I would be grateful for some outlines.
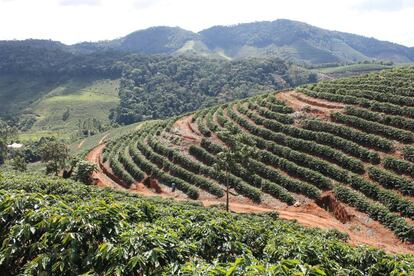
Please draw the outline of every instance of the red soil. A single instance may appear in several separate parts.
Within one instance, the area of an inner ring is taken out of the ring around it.
[[[286,105],[292,107],[295,111],[302,112],[306,113],[313,117],[319,117],[323,119],[329,119],[332,112],[339,111],[344,108],[344,105],[339,103],[335,103],[309,97],[297,92],[293,91],[287,91],[285,92],[278,93],[274,96],[278,99],[286,103]]]
[[[298,206],[271,206],[268,204],[256,204],[245,198],[238,196],[230,196],[230,207],[231,211],[241,213],[277,212],[282,219],[294,220],[305,226],[327,229],[336,229],[349,234],[350,238],[349,244],[358,245],[365,244],[377,247],[389,252],[402,253],[414,253],[414,246],[406,243],[402,243],[395,237],[393,233],[377,222],[371,220],[361,213],[348,206],[344,207],[351,218],[346,224],[341,223],[335,216],[320,207],[314,203],[309,203]],[[168,189],[162,189],[161,193],[156,193],[141,183],[132,184],[130,189],[126,189],[121,185],[117,183],[107,176],[102,170],[101,154],[105,144],[101,144],[96,147],[87,155],[86,159],[98,165],[99,169],[93,174],[92,178],[96,180],[98,186],[111,188],[125,190],[145,196],[160,196],[164,198],[172,198],[181,201],[190,199],[179,193],[173,193]],[[222,205],[226,202],[224,198],[219,199],[201,196],[200,200],[204,206]]]
[[[296,206],[289,206],[276,200],[260,204],[256,204],[244,197],[236,195],[230,195],[230,210],[234,212],[245,213],[277,212],[282,219],[294,220],[305,226],[327,229],[335,229],[348,234],[350,238],[349,243],[353,245],[359,245],[363,244],[378,247],[388,252],[399,253],[414,253],[414,245],[401,242],[392,232],[379,223],[369,218],[366,214],[362,213],[351,207],[338,202],[332,193],[325,193],[318,204],[325,208],[322,208],[313,202],[306,202]],[[86,159],[98,165],[99,169],[92,176],[99,186],[125,190],[145,196],[160,196],[164,198],[173,198],[180,201],[189,200],[182,192],[178,191],[172,193],[170,188],[160,185],[161,191],[157,193],[142,183],[134,183],[128,190],[104,173],[106,167],[101,161],[102,150],[105,146],[104,139],[87,155]],[[277,98],[283,101],[296,110],[302,110],[307,105],[313,115],[324,117],[329,116],[330,112],[342,109],[343,105],[321,101],[300,95],[296,92],[290,91],[277,94]],[[182,143],[189,145],[199,142],[202,137],[196,125],[192,123],[192,115],[181,118],[175,123],[172,129],[173,134],[182,137]],[[216,198],[201,190],[199,201],[206,207],[215,206],[224,206],[225,198]]]

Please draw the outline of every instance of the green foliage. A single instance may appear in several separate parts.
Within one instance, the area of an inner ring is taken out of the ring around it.
[[[276,94],[265,94],[248,99],[200,110],[193,114],[182,115],[183,121],[177,122],[177,118],[147,124],[137,132],[126,135],[109,144],[104,155],[116,175],[131,182],[135,179],[141,180],[144,175],[150,176],[167,185],[178,183],[177,187],[190,197],[197,198],[198,187],[217,197],[223,196],[223,184],[227,184],[235,193],[260,203],[263,192],[290,205],[303,199],[302,195],[317,201],[323,191],[333,190],[340,202],[356,207],[395,232],[401,240],[412,240],[412,225],[403,218],[414,219],[414,204],[408,196],[412,195],[412,178],[399,176],[383,169],[381,163],[388,169],[411,176],[413,162],[391,158],[381,159],[384,154],[378,151],[390,152],[400,148],[400,143],[386,139],[391,137],[405,143],[413,134],[403,127],[410,118],[374,112],[362,107],[346,107],[345,112],[332,114],[337,123],[327,122],[320,119],[304,119],[278,99]],[[411,97],[410,67],[403,70],[392,70],[386,83],[381,83],[385,77],[374,74],[357,80],[367,80],[369,85],[345,80],[306,86],[308,90],[318,93],[336,94],[331,91],[354,85],[384,93],[391,89],[407,101],[404,97]],[[178,126],[186,122],[191,119],[189,127],[195,133],[187,136],[186,129]],[[402,150],[403,156],[409,158],[409,145]],[[392,84],[396,74],[401,74],[401,81]],[[364,162],[373,164],[368,166]],[[390,103],[379,102],[386,105]]]
[[[97,170],[97,166],[94,164],[88,161],[84,160],[74,159],[72,162],[72,166],[73,172],[72,170],[71,178],[77,181],[87,184],[91,184],[91,177],[93,173]]]
[[[412,196],[414,195],[414,182],[409,180],[408,179],[392,173],[388,171],[380,169],[376,167],[369,167],[368,171],[369,177],[380,184],[384,187],[386,188],[397,189],[403,194],[407,195]]]
[[[414,163],[414,147],[410,146],[404,146],[403,149],[403,155],[405,160],[409,161]]]
[[[323,121],[319,120],[305,120],[302,124],[303,127],[309,130],[316,131],[321,131],[330,133],[352,141],[361,145],[369,147],[374,147],[385,152],[389,152],[394,151],[394,148],[392,142],[388,140],[378,136],[366,133],[362,131],[356,130],[350,127]]]
[[[338,112],[331,114],[331,118],[336,122],[345,124],[364,131],[377,134],[405,143],[410,143],[414,142],[414,135],[412,132],[398,129],[393,127],[391,127],[378,123],[369,121],[353,116],[345,115]]]
[[[365,198],[360,194],[356,192],[351,189],[341,186],[336,186],[334,190],[336,196],[339,200],[351,205],[359,210],[368,214],[372,219],[380,221],[384,225],[391,229],[400,239],[412,242],[414,241],[414,227],[405,220],[400,216],[396,214],[390,212],[387,208],[380,204],[371,202]]]
[[[269,91],[297,85],[290,80],[288,74],[288,69],[285,63],[278,59],[225,61],[185,57],[168,57],[162,56],[144,57],[130,57],[121,81],[120,90],[121,104],[114,117],[115,121],[126,124],[151,118],[161,118],[180,114],[206,106],[210,106],[225,101],[242,98]],[[278,81],[274,78],[275,74],[282,76],[284,82]]]
[[[101,121],[95,118],[86,118],[88,119],[78,121],[78,133],[80,137],[86,137],[95,135],[106,131],[109,129],[109,125],[106,125]]]
[[[414,218],[414,203],[408,199],[402,197],[396,192],[380,188],[380,186],[374,184],[358,176],[353,175],[349,178],[348,182],[353,189],[360,191],[368,197],[383,204],[384,206],[388,207],[390,211],[396,212],[400,212],[402,216],[405,216],[412,219]]]
[[[70,110],[68,107],[64,113],[63,112],[62,119],[63,121],[67,121],[69,118],[70,114]]]
[[[284,168],[289,172],[302,177],[324,189],[331,187],[329,181],[322,176],[312,170],[318,171],[340,181],[344,180],[346,176],[346,171],[337,168],[328,163],[298,151],[293,150],[288,147],[281,146],[274,142],[256,138],[259,147],[269,151],[262,154],[262,161]],[[254,118],[252,113],[247,113],[253,118],[257,125],[263,125],[267,128],[278,131],[281,127],[281,125],[274,121],[259,118],[259,117]],[[242,122],[244,120],[239,118],[237,114],[231,111],[227,111],[233,120]],[[278,135],[274,135],[270,130],[264,137],[270,139]],[[302,168],[292,163],[293,162],[311,169],[311,171]],[[288,162],[281,157],[289,160]]]
[[[411,162],[399,159],[397,159],[393,157],[386,157],[383,161],[384,167],[388,169],[392,170],[398,173],[409,175],[409,176],[414,177],[414,164]]]
[[[17,129],[8,125],[8,124],[0,119],[0,165],[2,165],[7,157],[7,153],[8,151],[7,146],[9,142],[10,142],[17,137]]]
[[[331,158],[336,155],[338,155],[338,151],[333,151],[326,148],[320,148],[320,144],[325,144],[343,151],[364,160],[370,161],[371,163],[378,164],[380,161],[378,153],[365,149],[357,144],[329,133],[321,132],[311,131],[290,126],[285,126],[275,121],[261,117],[241,106],[238,109],[239,112],[247,116],[258,125],[262,125],[269,129],[260,128],[253,125],[243,118],[234,116],[234,112],[230,112],[229,116],[239,124],[254,134],[265,139],[269,139],[281,144],[285,144],[290,147],[303,151],[312,150],[312,148],[316,147],[315,151],[319,154],[331,154],[325,157]],[[337,161],[346,168],[359,173],[363,169],[360,162],[356,162],[343,155]],[[311,140],[307,144],[304,140]]]
[[[414,120],[400,116],[387,115],[382,113],[374,112],[364,109],[351,106],[346,106],[345,111],[346,114],[358,117],[367,120],[379,123],[390,126],[407,130],[414,130]]]
[[[63,169],[65,168],[69,157],[69,151],[67,146],[65,143],[55,140],[50,140],[52,141],[47,141],[41,145],[40,154],[42,162],[47,163],[47,167],[46,172],[49,173],[54,173],[56,176]]]
[[[251,273],[257,275],[269,274],[288,275],[295,273],[318,275],[346,275],[409,273],[414,269],[413,255],[389,255],[380,250],[366,247],[354,247],[343,243],[344,235],[335,232],[301,227],[297,223],[280,220],[269,214],[255,215],[238,215],[211,209],[206,209],[187,203],[181,203],[157,199],[145,199],[133,194],[89,186],[66,180],[36,175],[6,173],[0,183],[0,217],[4,223],[0,236],[2,243],[0,249],[1,262],[0,273],[9,275],[42,273],[49,274],[100,274],[190,274],[203,275],[207,273],[244,275]]]
[[[12,161],[12,165],[13,169],[19,171],[23,172],[27,170],[27,165],[26,161],[24,157],[18,154],[18,155],[15,156]]]
[[[56,141],[56,138],[50,137],[41,137],[40,139],[32,141],[26,141],[25,140],[23,149],[20,151],[24,158],[27,163],[32,163],[36,162],[41,161],[42,156],[41,155],[41,151],[44,146],[48,143],[54,141]]]
[[[302,88],[301,91],[309,96],[358,106],[372,111],[384,113],[384,114],[367,113],[360,110],[348,110],[358,116],[361,114],[365,119],[377,121],[379,123],[386,123],[395,127],[403,127],[408,130],[409,125],[414,117],[414,105],[412,85],[412,76],[413,74],[412,67],[402,67],[353,78],[346,78],[330,82],[322,82],[315,85],[310,85]],[[408,117],[410,118],[399,118],[394,116]]]

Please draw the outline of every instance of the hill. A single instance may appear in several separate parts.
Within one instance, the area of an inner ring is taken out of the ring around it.
[[[414,130],[414,93],[414,67],[404,67],[358,77],[342,79],[304,86],[296,91],[288,91],[267,94],[210,108],[169,120],[145,124],[140,130],[108,143],[105,148],[100,166],[124,188],[141,191],[146,194],[155,194],[148,186],[148,178],[157,180],[162,193],[173,197],[197,199],[203,202],[224,202],[226,182],[230,187],[231,203],[248,206],[283,210],[293,205],[304,206],[297,211],[307,213],[317,208],[323,214],[323,209],[330,213],[333,219],[354,226],[348,229],[352,235],[364,226],[370,235],[381,233],[379,240],[394,236],[412,245],[414,241],[414,160],[413,156]],[[213,169],[221,153],[230,150],[236,151],[245,148],[255,152],[252,158],[241,158],[229,168],[229,174]],[[364,222],[370,218],[377,222],[377,226],[369,226]],[[171,194],[168,187],[176,183],[178,192]]]
[[[414,49],[393,43],[348,33],[326,30],[305,23],[283,19],[268,21],[241,24],[229,26],[215,26],[196,33],[176,27],[154,27],[134,32],[124,37],[112,40],[96,42],[84,42],[72,45],[66,45],[59,42],[46,40],[0,41],[0,72],[26,69],[32,73],[36,73],[31,63],[40,59],[44,60],[42,69],[48,67],[50,72],[60,72],[63,63],[65,67],[71,63],[78,64],[80,59],[73,61],[78,56],[101,54],[101,60],[106,55],[112,56],[116,53],[135,53],[145,55],[163,54],[174,55],[191,55],[225,59],[250,58],[277,58],[302,64],[349,63],[361,61],[375,60],[399,63],[409,63],[414,61]],[[22,63],[30,65],[23,68]],[[25,57],[16,61],[17,57]]]
[[[119,102],[118,90],[119,84],[119,80],[88,78],[80,78],[67,81],[47,92],[45,95],[28,106],[20,117],[20,124],[31,120],[32,124],[25,129],[21,128],[22,132],[19,138],[23,140],[38,138],[48,136],[57,136],[68,139],[77,134],[82,137],[87,130],[89,136],[90,135],[103,130],[109,126],[111,122],[108,117],[109,110],[114,109],[118,106]]]
[[[368,60],[376,60],[391,61],[397,63],[406,63],[414,61],[414,49],[393,43],[357,35],[318,28],[305,23],[283,19],[270,22],[258,22],[241,24],[229,26],[216,26],[203,30],[198,33],[193,33],[177,27],[154,27],[132,33],[120,39],[95,43],[82,43],[71,46],[77,50],[111,49],[143,54],[186,54],[219,57],[227,59],[261,57],[275,57],[299,63],[314,64],[352,62]]]
[[[345,243],[347,236],[335,230],[320,230],[302,227],[294,222],[288,222],[277,218],[277,214],[245,215],[227,213],[215,208],[207,209],[190,202],[176,202],[154,198],[143,198],[134,194],[89,186],[71,181],[37,175],[5,173],[0,179],[0,215],[2,222],[0,255],[2,259],[0,273],[10,275],[39,273],[46,274],[85,274],[126,274],[130,275],[169,274],[261,275],[266,274],[313,275],[364,274],[387,275],[395,273],[411,273],[414,269],[413,255],[391,255],[379,250],[366,247],[353,247]]]
[[[40,40],[28,40],[26,41],[0,41],[0,117],[4,118],[17,126],[23,131],[30,130],[33,125],[39,126],[34,130],[47,132],[58,125],[62,125],[62,121],[56,121],[56,118],[44,118],[52,113],[56,117],[61,117],[65,111],[78,103],[67,104],[71,94],[80,96],[80,90],[93,86],[96,83],[111,79],[116,80],[121,77],[122,69],[115,64],[125,55],[118,52],[105,51],[86,54],[75,53],[69,47],[57,42]],[[85,113],[81,119],[86,119],[95,112],[94,104],[105,99],[89,97],[89,107],[93,111]],[[101,114],[95,118],[109,122],[107,110],[105,116],[101,116],[102,111],[96,111]],[[60,102],[50,98],[58,96],[66,96],[66,100]],[[104,101],[114,101],[110,108],[116,107],[118,99],[109,98]],[[48,110],[50,101],[54,103],[54,112]],[[110,94],[117,96],[116,87],[112,87]],[[84,106],[86,98],[82,98]],[[106,94],[106,90],[100,92]]]
[[[260,57],[272,55],[283,59],[302,63],[303,62],[313,64],[343,62],[351,62],[374,59],[392,61],[397,63],[414,62],[414,51],[410,48],[393,43],[342,32],[330,31],[312,26],[305,23],[282,19],[271,22],[259,22],[229,26],[217,26],[201,31],[202,41],[212,50],[219,49],[223,50],[225,54],[231,57],[237,58],[249,56]]]
[[[164,118],[192,111],[198,108],[261,93],[265,90],[278,89],[316,81],[316,74],[294,65],[289,65],[279,59],[231,61],[211,59],[200,57],[127,54],[105,50],[87,54],[67,52],[56,43],[48,41],[34,41],[32,47],[30,42],[16,42],[16,46],[4,46],[5,51],[0,53],[5,58],[0,61],[0,116],[18,126],[20,130],[29,133],[24,137],[36,137],[43,134],[52,134],[67,138],[73,135],[79,120],[83,121],[89,119],[97,120],[106,125],[111,121],[121,124],[127,124],[148,119]],[[36,44],[46,47],[41,54],[36,53],[41,50]],[[64,114],[73,115],[64,119]],[[91,94],[86,91],[96,91]]]

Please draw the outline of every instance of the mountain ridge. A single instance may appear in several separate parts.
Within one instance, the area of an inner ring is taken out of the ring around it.
[[[12,45],[16,46],[32,44],[37,48],[42,47],[48,49],[60,50],[64,52],[87,54],[107,50],[111,50],[128,53],[148,54],[187,55],[195,55],[213,58],[231,59],[248,58],[261,58],[274,57],[297,63],[305,64],[345,63],[365,61],[369,60],[386,61],[397,63],[409,63],[414,62],[414,47],[408,47],[391,42],[379,40],[374,38],[343,32],[327,30],[306,23],[284,19],[279,19],[274,21],[263,21],[226,26],[218,25],[203,30],[197,33],[189,31],[179,27],[157,26],[133,32],[125,36],[111,40],[92,42],[82,42],[71,45],[66,45],[58,41],[33,39],[20,41],[0,41],[0,45]]]

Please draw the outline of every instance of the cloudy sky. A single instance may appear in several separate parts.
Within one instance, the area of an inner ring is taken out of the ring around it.
[[[238,23],[277,19],[282,18],[302,21],[320,27],[328,29],[354,33],[385,40],[396,42],[410,47],[414,46],[414,0],[281,0],[0,0],[0,39],[15,39],[38,38],[58,40],[70,44],[82,41],[93,41],[117,38],[136,30],[159,25],[178,26],[195,32],[214,25],[229,25]]]

